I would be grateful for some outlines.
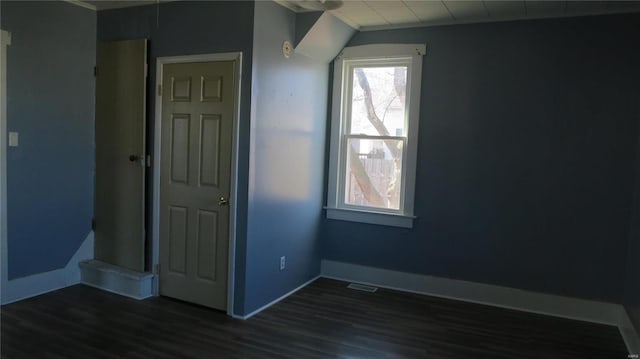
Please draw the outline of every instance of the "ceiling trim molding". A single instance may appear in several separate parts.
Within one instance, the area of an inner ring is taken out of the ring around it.
[[[93,5],[83,1],[79,0],[60,0],[64,2],[65,2],[81,7],[95,11],[97,11],[97,7]]]

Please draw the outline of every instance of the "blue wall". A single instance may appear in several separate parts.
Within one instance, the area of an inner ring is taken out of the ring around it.
[[[12,33],[12,45],[8,48],[7,103],[8,131],[19,131],[19,147],[8,148],[7,158],[8,224],[8,277],[12,279],[63,268],[90,232],[93,213],[94,151],[94,81],[96,18],[96,12],[60,1],[42,2],[15,2],[1,1],[1,28]]]
[[[423,69],[415,212],[418,217],[412,230],[331,220],[323,220],[323,258],[401,271],[426,274],[571,296],[618,302],[622,300],[640,106],[640,49],[635,41],[640,35],[640,15],[625,15],[451,26],[359,33],[349,45],[391,42],[428,44]]]
[[[240,113],[239,171],[238,175],[236,269],[236,312],[243,307],[244,289],[244,273],[246,245],[247,191],[248,182],[249,134],[251,99],[251,74],[253,43],[253,17],[254,5],[252,1],[181,1],[162,4],[101,11],[98,14],[98,41],[109,41],[142,38],[149,39],[150,60],[149,61],[150,75],[148,97],[148,130],[147,135],[148,153],[153,154],[153,121],[155,101],[155,67],[156,57],[242,51],[243,55]],[[152,174],[148,173],[147,190],[152,189]],[[151,208],[151,196],[148,196],[148,208]]]
[[[253,75],[249,185],[249,200],[244,308],[243,313],[247,314],[295,288],[319,274],[320,253],[317,241],[323,196],[327,102],[328,63],[295,54],[288,60],[282,56],[282,45],[285,40],[293,41],[295,30],[295,14],[281,6],[269,1],[257,1],[255,5]],[[286,268],[283,272],[279,270],[280,256],[286,256]]]

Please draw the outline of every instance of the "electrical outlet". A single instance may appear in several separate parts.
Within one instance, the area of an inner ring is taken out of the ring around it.
[[[8,141],[8,147],[18,147],[19,132],[9,132]]]
[[[286,261],[285,256],[281,256],[280,259],[280,270],[284,270],[286,266]]]

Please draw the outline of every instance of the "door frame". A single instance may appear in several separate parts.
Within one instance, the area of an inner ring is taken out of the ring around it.
[[[152,269],[154,274],[153,295],[159,297],[159,275],[158,266],[160,258],[160,191],[161,154],[162,95],[158,90],[163,80],[164,65],[182,63],[229,61],[234,61],[235,65],[234,78],[235,89],[234,98],[231,169],[230,179],[231,187],[229,196],[230,202],[228,253],[227,298],[227,315],[232,316],[234,307],[235,269],[236,226],[237,212],[237,196],[239,131],[240,111],[242,67],[242,52],[229,52],[224,53],[162,57],[156,59],[155,98],[154,141],[153,168],[153,187],[152,242]]]
[[[7,226],[7,212],[8,208],[7,201],[7,138],[8,134],[7,129],[7,49],[11,42],[11,33],[0,29],[0,69],[1,73],[0,78],[0,171],[0,272],[0,285],[3,289],[2,291],[3,297],[7,297],[8,283],[8,261]],[[4,298],[0,298],[0,303],[4,303]]]

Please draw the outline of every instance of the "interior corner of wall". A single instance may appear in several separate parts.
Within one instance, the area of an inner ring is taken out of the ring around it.
[[[93,259],[94,257],[94,232],[90,231],[86,237],[77,250],[68,262],[65,267],[65,275],[66,283],[69,285],[80,283],[80,272],[79,263],[83,261]]]

